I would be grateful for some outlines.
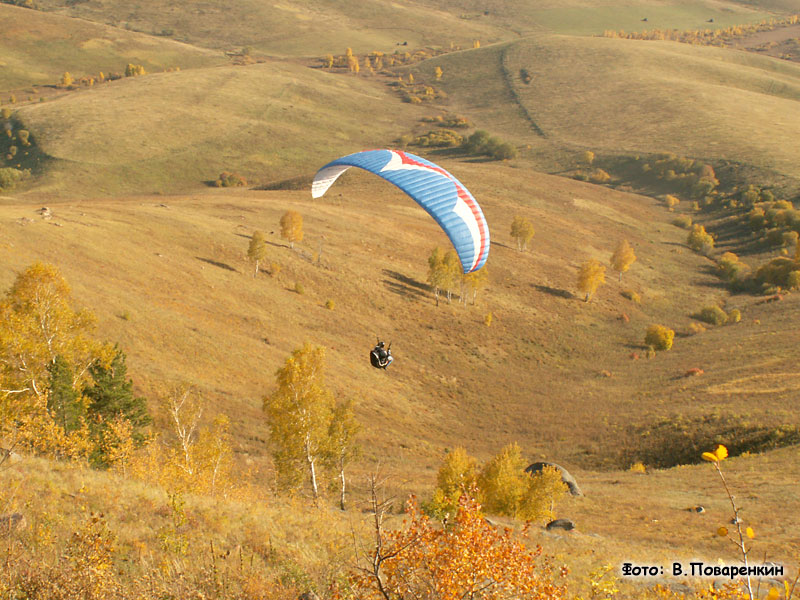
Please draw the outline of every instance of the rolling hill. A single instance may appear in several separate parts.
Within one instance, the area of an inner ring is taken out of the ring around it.
[[[97,76],[100,71],[106,74],[124,72],[127,63],[142,64],[150,73],[177,67],[192,68],[226,64],[227,60],[220,53],[184,44],[160,37],[145,35],[80,19],[27,9],[7,4],[0,4],[0,17],[4,30],[0,43],[0,90],[7,92],[38,86],[55,86],[67,70],[76,79],[83,76]],[[30,95],[37,102],[42,90],[17,93],[21,102]],[[7,98],[3,97],[1,102],[5,105]]]
[[[766,298],[727,290],[713,258],[723,251],[751,247],[742,257],[753,269],[780,250],[762,248],[739,221],[746,209],[682,204],[672,213],[661,198],[636,193],[629,181],[602,186],[572,179],[584,150],[597,153],[596,165],[667,152],[699,159],[741,174],[735,185],[762,184],[791,201],[800,188],[800,64],[740,50],[598,37],[604,29],[725,26],[787,13],[795,7],[788,0],[688,2],[673,0],[504,2],[373,0],[354,6],[328,0],[192,4],[41,0],[42,12],[0,4],[4,27],[0,89],[20,95],[7,122],[29,131],[41,160],[30,181],[0,195],[0,291],[35,260],[56,264],[71,284],[76,302],[97,314],[97,336],[123,348],[137,392],[147,396],[157,432],[169,429],[163,390],[172,384],[192,384],[209,420],[219,413],[230,416],[237,467],[258,472],[259,506],[187,495],[194,543],[255,552],[292,585],[325,582],[326,565],[346,561],[357,512],[309,511],[303,499],[270,495],[269,428],[261,406],[287,356],[308,341],[326,347],[327,381],[338,398],[354,398],[366,455],[353,469],[353,497],[365,498],[365,476],[383,469],[395,494],[429,496],[442,456],[457,445],[484,461],[510,442],[519,443],[527,460],[555,460],[577,475],[587,497],[566,499],[557,510],[579,524],[575,534],[557,535],[534,529],[529,538],[577,569],[575,593],[590,594],[587,574],[603,562],[731,557],[731,548],[712,532],[730,519],[728,501],[698,451],[720,442],[731,447],[730,479],[771,560],[789,561],[800,549],[796,531],[800,376],[795,368],[800,295],[792,291]],[[411,146],[454,173],[479,198],[492,232],[488,287],[472,303],[435,304],[427,279],[427,259],[435,246],[449,248],[448,239],[422,210],[395,188],[354,168],[323,199],[312,200],[306,183],[316,168],[334,157],[366,148],[391,146],[404,134],[425,132],[436,114],[461,114],[479,128],[512,142],[520,156],[496,162],[455,149],[426,150]],[[118,477],[27,456],[19,467],[0,473],[12,495],[0,496],[3,506],[35,515],[35,532],[57,528],[64,544],[87,510],[106,512],[138,569],[157,568],[137,542],[159,547],[178,508],[160,492]],[[324,53],[411,50],[424,44],[450,52],[378,75],[317,68]],[[606,284],[586,303],[576,289],[576,268],[589,258],[605,262],[622,239],[630,241],[639,259],[621,277],[609,268]],[[49,87],[67,70],[78,76],[123,69],[127,61],[143,65],[149,74],[71,90]],[[722,234],[709,258],[687,248],[687,231],[672,223],[680,213]],[[440,101],[413,104],[396,93],[409,75],[446,93]],[[708,306],[741,310],[741,321],[702,330],[693,314]],[[279,219],[289,209],[303,214],[305,238],[291,249],[279,234]],[[366,356],[376,336],[391,342],[396,361],[386,373],[370,367]],[[655,323],[677,331],[673,349],[649,354],[644,331]],[[266,267],[256,276],[244,257],[253,231],[266,232]],[[527,217],[537,230],[529,251],[519,253],[509,232],[516,215]],[[212,187],[220,171],[240,172],[250,185],[232,190]],[[637,462],[648,464],[647,475],[628,470]],[[624,592],[634,598],[641,583],[629,583]]]

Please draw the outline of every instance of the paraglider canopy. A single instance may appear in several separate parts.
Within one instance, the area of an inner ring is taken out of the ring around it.
[[[452,174],[434,163],[415,155],[401,151],[387,150],[370,150],[356,153],[336,159],[320,169],[315,176],[312,185],[312,198],[322,197],[340,175],[351,167],[358,167],[380,176],[400,188],[426,210],[438,223],[452,242],[461,262],[464,274],[482,268],[488,257],[490,242],[488,225],[481,209],[474,197]]]

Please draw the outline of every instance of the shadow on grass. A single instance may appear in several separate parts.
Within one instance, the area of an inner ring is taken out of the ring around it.
[[[531,284],[536,290],[553,296],[568,299],[575,299],[576,297],[572,292],[565,290],[537,284]]]
[[[427,298],[430,291],[430,286],[398,272],[386,269],[383,269],[382,274],[389,278],[383,280],[384,285],[392,292],[405,297],[419,301],[424,298]]]
[[[239,271],[235,268],[225,263],[211,259],[202,257],[195,257],[199,260],[217,267],[230,271],[238,273]]]

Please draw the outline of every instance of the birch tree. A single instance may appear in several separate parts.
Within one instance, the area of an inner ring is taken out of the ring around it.
[[[360,426],[355,417],[352,399],[336,404],[328,429],[328,439],[329,445],[327,455],[329,465],[338,472],[340,484],[340,507],[342,511],[346,510],[345,500],[346,496],[346,485],[345,466],[360,456],[362,449],[356,439]]]
[[[319,498],[317,468],[324,456],[333,406],[333,396],[324,383],[324,348],[307,343],[301,348],[293,351],[283,367],[276,372],[277,389],[263,400],[263,406],[270,423],[270,439],[273,445],[273,458],[281,483],[292,488],[299,479],[301,473],[305,468],[314,501]]]

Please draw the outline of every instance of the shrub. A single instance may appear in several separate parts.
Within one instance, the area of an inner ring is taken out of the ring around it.
[[[423,147],[457,147],[463,144],[463,136],[450,129],[441,129],[430,131],[413,139],[412,144]]]
[[[673,330],[661,325],[653,324],[647,330],[645,338],[645,344],[652,347],[655,350],[668,350],[672,348],[675,332]]]
[[[598,168],[589,176],[589,180],[594,183],[604,183],[608,182],[611,178],[609,174],[605,171]]]
[[[493,149],[491,156],[497,160],[509,160],[517,157],[518,153],[516,148],[511,144],[507,142],[503,142],[496,145]]]
[[[280,273],[281,269],[281,265],[275,262],[271,262],[269,272],[270,276],[275,277]]]
[[[333,300],[332,299],[328,299],[325,304],[325,307],[329,310],[334,310],[335,306],[335,304]]]
[[[630,466],[629,471],[635,473],[646,473],[646,468],[644,464],[640,462],[636,462]]]
[[[16,184],[26,179],[30,176],[30,170],[21,170],[13,168],[0,168],[0,190],[9,190],[16,186]]]
[[[493,320],[493,316],[491,312],[490,312],[486,314],[484,318],[484,322],[487,327],[491,326]]]
[[[788,287],[788,278],[790,274],[797,269],[797,263],[788,257],[778,257],[759,267],[755,274],[756,281],[766,287],[772,287],[777,286],[784,287]]]
[[[705,307],[694,317],[706,323],[717,326],[727,323],[728,316],[723,309],[716,305]]]
[[[641,304],[641,295],[636,292],[632,290],[627,289],[620,292],[622,296],[628,299],[637,304]]]
[[[712,236],[706,232],[704,226],[700,225],[694,225],[687,239],[688,245],[694,250],[704,253],[708,253],[714,246],[714,240]]]
[[[689,335],[693,335],[705,332],[706,331],[706,327],[700,323],[692,322],[689,326]]]
[[[215,183],[216,187],[241,187],[247,185],[246,179],[237,173],[227,172],[227,171],[221,173]]]
[[[667,195],[665,198],[665,202],[667,206],[670,211],[674,210],[674,207],[680,203],[680,199],[673,195]]]
[[[728,317],[727,321],[730,325],[730,323],[737,323],[741,321],[741,313],[739,309],[732,309],[727,316]]]
[[[691,216],[685,215],[680,215],[673,220],[672,224],[678,227],[688,230],[692,225],[693,221]]]
[[[306,294],[305,293],[305,289],[302,283],[298,281],[298,282],[295,283],[294,290],[297,294],[302,295]]]

